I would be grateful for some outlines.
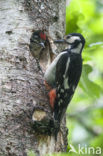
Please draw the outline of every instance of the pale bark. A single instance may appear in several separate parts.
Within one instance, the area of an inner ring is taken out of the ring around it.
[[[52,114],[49,104],[47,93],[45,90],[45,87],[43,83],[43,78],[40,72],[38,72],[37,66],[35,60],[31,55],[28,46],[32,32],[32,30],[39,30],[46,29],[50,37],[54,39],[60,36],[64,36],[65,32],[65,8],[66,4],[65,0],[4,0],[0,0],[0,156],[20,156],[27,155],[27,150],[32,150],[42,156],[47,153],[51,153],[61,151],[65,151],[67,144],[65,122],[64,120],[61,130],[58,137],[56,142],[53,135],[43,134],[38,133],[33,129],[32,116],[33,111],[34,107],[40,107],[44,109],[48,116]]]

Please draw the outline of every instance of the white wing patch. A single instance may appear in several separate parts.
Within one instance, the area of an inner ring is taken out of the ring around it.
[[[64,87],[65,89],[69,89],[68,80],[68,78],[65,78],[64,83]]]
[[[69,69],[70,58],[68,58],[66,66],[66,68],[64,76],[65,77],[67,73],[68,67]]]
[[[56,65],[58,61],[60,58],[61,56],[62,58],[62,54],[63,55],[68,52],[61,52],[53,61],[47,69],[45,73],[44,77],[48,84],[52,86],[55,82],[56,69]]]
[[[66,78],[68,68],[69,68],[70,59],[69,57],[66,65],[66,68],[64,76],[63,74],[64,82],[64,87],[65,89],[69,89],[68,80],[68,75]]]

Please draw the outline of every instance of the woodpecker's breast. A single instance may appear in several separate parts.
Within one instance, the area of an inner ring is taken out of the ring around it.
[[[50,86],[52,86],[52,88],[55,88],[56,84],[56,68],[58,60],[61,58],[64,53],[65,53],[67,52],[63,52],[59,54],[53,61],[47,69],[44,76],[45,79]]]

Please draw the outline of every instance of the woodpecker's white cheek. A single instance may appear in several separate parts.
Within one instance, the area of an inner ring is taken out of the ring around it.
[[[79,40],[81,39],[77,36],[74,36],[70,37],[68,40],[67,38],[67,42],[72,43],[76,42],[75,41],[75,40]]]
[[[71,52],[74,53],[80,54],[82,47],[82,43],[81,43],[78,45],[79,46],[73,49],[71,49]]]
[[[71,49],[71,45],[69,44],[64,48],[69,49]]]

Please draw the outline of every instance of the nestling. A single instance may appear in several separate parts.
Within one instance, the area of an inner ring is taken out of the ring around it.
[[[36,60],[39,70],[41,70],[42,72],[42,70],[39,64],[39,60],[44,49],[45,49],[46,45],[47,38],[45,33],[43,31],[39,30],[34,32],[33,33],[30,39],[30,43],[29,48],[32,55]]]

